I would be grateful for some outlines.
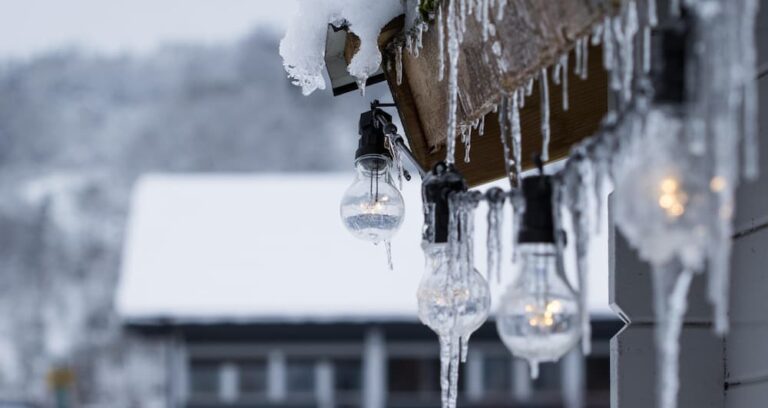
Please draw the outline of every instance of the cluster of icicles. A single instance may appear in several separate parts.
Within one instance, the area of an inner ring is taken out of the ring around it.
[[[602,45],[602,65],[608,71],[613,104],[598,133],[574,148],[564,168],[555,175],[554,204],[557,229],[563,229],[563,220],[570,220],[576,259],[583,352],[590,352],[589,317],[586,311],[587,252],[591,235],[599,225],[605,193],[613,187],[613,218],[621,231],[653,269],[659,373],[659,407],[676,407],[678,339],[685,310],[688,287],[695,275],[707,273],[709,297],[715,309],[715,331],[721,335],[727,330],[728,274],[735,190],[742,176],[748,179],[757,176],[757,157],[755,39],[756,0],[671,0],[669,15],[680,15],[683,7],[695,23],[692,35],[697,50],[686,58],[686,73],[688,77],[685,104],[673,106],[656,104],[646,76],[651,68],[651,29],[658,24],[656,0],[624,0],[618,13],[607,17],[590,34],[575,41],[574,74],[586,79],[590,46]],[[280,45],[289,75],[308,92],[323,87],[321,69],[326,26],[329,21],[344,21],[367,43],[375,43],[375,36],[392,15],[406,11],[405,42],[397,44],[394,59],[397,83],[402,81],[402,53],[404,49],[417,58],[422,47],[422,35],[431,24],[420,20],[417,0],[370,2],[331,0],[302,2],[305,12]],[[454,163],[456,135],[462,137],[468,162],[473,130],[482,136],[485,125],[483,118],[461,124],[457,117],[459,55],[469,17],[480,23],[483,39],[491,43],[496,66],[505,73],[509,64],[504,60],[495,25],[502,19],[509,0],[442,0],[434,13],[439,46],[437,81],[445,81],[449,90],[446,163]],[[522,172],[520,111],[539,80],[541,123],[542,159],[547,160],[550,137],[549,90],[560,85],[564,111],[569,108],[568,87],[569,53],[556,59],[550,72],[546,67],[517,90],[504,94],[491,110],[498,113],[506,170],[513,189],[510,195],[517,225],[522,208],[516,194]],[[472,221],[479,196],[468,192],[452,199],[450,242],[443,247],[425,247],[426,260],[449,267],[445,288],[465,289],[480,281],[472,263]],[[463,320],[451,318],[466,313],[468,305],[448,303],[444,315],[420,317],[441,336],[443,407],[455,406],[459,358],[466,355],[468,337],[485,319],[483,302],[475,302],[475,313]],[[502,203],[489,200],[488,276],[500,276],[501,225]],[[363,83],[381,59],[375,47],[362,47],[349,71]],[[322,21],[317,30],[301,36],[308,19]],[[371,13],[365,6],[381,3],[382,13]],[[558,257],[562,258],[565,242],[557,242]],[[398,171],[403,167],[396,155]],[[311,10],[326,7],[317,14]]]
[[[654,105],[647,75],[651,67],[651,29],[657,25],[655,0],[626,1],[618,15],[606,17],[589,35],[576,41],[574,74],[586,80],[589,46],[603,45],[603,66],[609,73],[609,87],[614,93],[614,108],[605,118],[599,133],[574,148],[564,168],[555,175],[554,205],[558,229],[562,229],[563,212],[569,212],[575,247],[583,353],[590,352],[590,321],[586,310],[589,237],[599,228],[605,193],[614,186],[614,220],[627,239],[653,267],[654,307],[658,324],[656,340],[659,352],[658,407],[675,408],[678,388],[677,366],[680,333],[689,285],[694,275],[707,272],[709,298],[715,309],[715,331],[721,335],[727,331],[728,277],[735,189],[742,175],[749,179],[757,176],[757,150],[754,24],[757,8],[756,0],[741,0],[725,5],[725,0],[672,2],[671,16],[679,15],[685,6],[698,27],[707,27],[693,32],[702,51],[688,57],[687,65],[698,67],[683,106]],[[447,52],[447,84],[449,91],[448,136],[459,134],[469,161],[472,130],[483,135],[484,117],[464,125],[457,124],[458,58],[466,20],[472,14],[482,24],[484,40],[494,35],[493,18],[502,19],[505,0],[449,0],[441,2],[436,13],[440,61],[437,79],[444,80],[444,56]],[[504,96],[492,110],[498,113],[506,170],[513,189],[519,185],[521,172],[521,128],[519,112],[537,79],[540,83],[542,157],[547,160],[550,137],[549,118],[549,74],[546,68],[520,88]],[[443,371],[444,407],[455,406],[458,357],[466,357],[466,342],[471,332],[440,332]],[[471,230],[451,235],[448,252],[456,282],[464,282],[472,275],[471,244],[473,235]],[[502,203],[490,201],[488,217],[488,276],[500,276],[501,224]],[[568,110],[568,52],[558,58],[551,72],[553,84],[561,86],[563,110]],[[478,196],[470,193],[456,205],[454,219],[472,219]],[[424,24],[414,27],[415,39],[405,44],[412,56],[418,56]],[[446,162],[454,163],[456,137],[448,137]],[[402,47],[398,47],[395,59],[398,84],[402,78]],[[522,205],[512,203],[518,220]],[[564,242],[558,242],[558,257],[562,257]],[[634,61],[638,46],[642,60]],[[442,7],[448,7],[445,20]]]

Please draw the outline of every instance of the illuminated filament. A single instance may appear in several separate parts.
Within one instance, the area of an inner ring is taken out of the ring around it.
[[[659,186],[659,196],[658,205],[664,210],[668,217],[673,218],[677,218],[684,214],[688,198],[686,192],[681,189],[679,181],[675,178],[671,177],[666,177],[661,182]]]
[[[556,315],[562,311],[562,306],[561,302],[557,300],[552,301],[547,303],[543,309],[538,308],[530,304],[525,305],[525,310],[528,315],[528,324],[533,327],[549,328],[554,325]]]

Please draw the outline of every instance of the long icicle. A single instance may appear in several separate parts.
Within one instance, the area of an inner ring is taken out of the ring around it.
[[[568,79],[568,60],[569,56],[566,52],[561,58],[560,64],[561,64],[563,68],[562,89],[562,106],[564,111],[568,111],[569,109]]]
[[[514,173],[515,187],[520,187],[520,179],[522,172],[522,133],[519,114],[518,98],[516,97],[518,94],[522,95],[522,91],[516,90],[512,97],[510,110],[507,114],[511,114],[510,121],[512,144],[512,158],[514,162]]]
[[[445,63],[445,49],[444,40],[445,42],[444,33],[444,27],[442,13],[442,3],[438,6],[437,17],[437,22],[438,52],[438,59],[439,63],[438,72],[438,81],[442,81],[444,79]]]
[[[448,53],[449,59],[448,76],[449,74],[448,83],[449,100],[448,109],[448,119],[446,137],[446,164],[453,164],[455,161],[455,145],[457,121],[458,83],[458,68],[459,44],[457,35],[456,16],[456,0],[449,0],[448,7],[448,16],[446,21],[448,33]]]
[[[547,69],[543,68],[540,74],[540,85],[541,113],[542,152],[541,153],[541,159],[546,163],[549,159],[550,129],[550,114]]]

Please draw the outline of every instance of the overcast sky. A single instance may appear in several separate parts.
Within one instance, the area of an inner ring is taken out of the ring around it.
[[[73,46],[93,51],[113,53],[150,51],[163,43],[178,42],[213,43],[233,40],[246,34],[258,25],[266,25],[282,31],[295,10],[297,0],[0,0],[0,58],[24,58],[54,49]]]

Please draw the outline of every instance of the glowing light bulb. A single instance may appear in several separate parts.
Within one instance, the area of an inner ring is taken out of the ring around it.
[[[345,227],[357,238],[377,243],[390,240],[400,227],[404,217],[405,209],[402,195],[392,183],[390,172],[391,160],[388,156],[380,154],[370,154],[359,157],[355,162],[357,173],[354,183],[345,191],[340,206],[340,214]]]
[[[418,306],[418,314],[422,323],[429,327],[441,337],[461,338],[465,340],[486,321],[490,310],[490,292],[488,283],[482,275],[475,269],[466,272],[464,276],[451,271],[448,260],[448,244],[429,244],[425,246],[425,255],[427,259],[427,267],[417,292]]]
[[[519,245],[521,270],[517,280],[508,287],[501,300],[497,313],[497,329],[502,340],[509,350],[516,356],[527,359],[531,365],[532,376],[537,376],[539,362],[549,362],[558,360],[577,343],[581,335],[578,304],[576,295],[571,287],[557,272],[557,263],[555,245],[547,243],[527,243]]]
[[[658,204],[665,212],[668,217],[673,218],[679,217],[685,213],[685,207],[688,201],[688,195],[680,186],[679,180],[676,177],[668,176],[662,179],[659,184],[659,197]]]

